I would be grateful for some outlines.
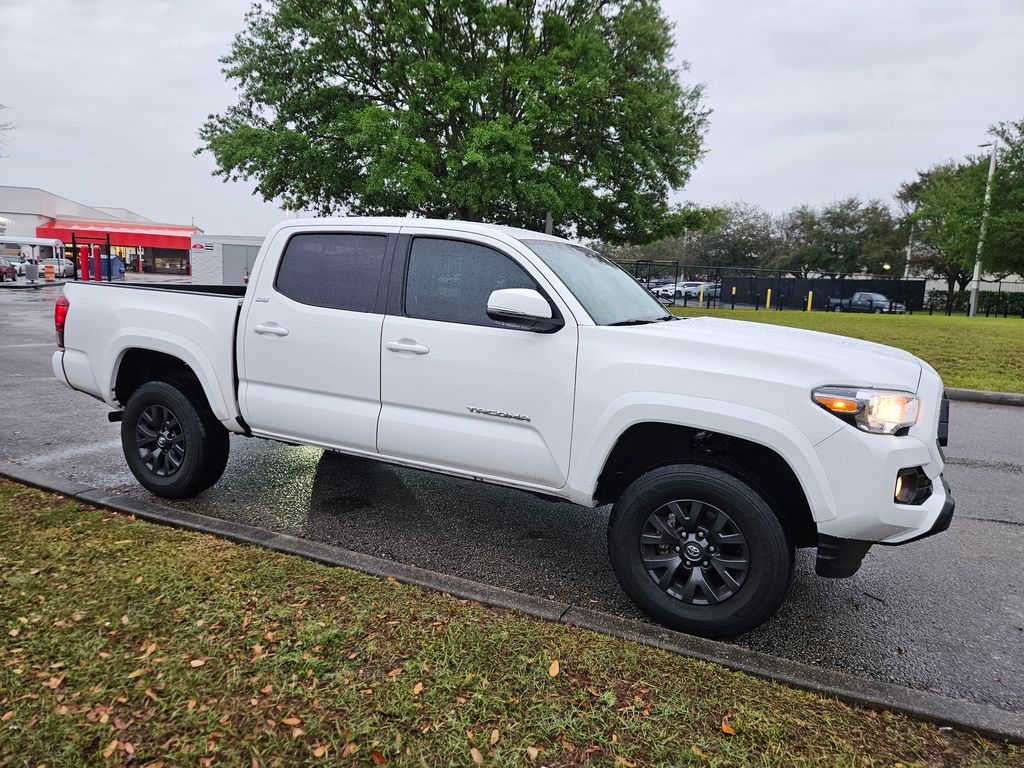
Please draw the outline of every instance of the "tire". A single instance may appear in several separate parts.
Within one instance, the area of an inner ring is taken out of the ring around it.
[[[833,307],[833,311],[836,312],[842,312],[843,310],[842,305],[838,304]]]
[[[674,291],[674,298],[677,299],[682,298],[682,292],[678,291]]]
[[[614,505],[609,525],[609,553],[614,571],[623,589],[640,609],[667,627],[706,637],[734,636],[759,626],[775,612],[786,594],[795,556],[778,519],[763,498],[741,479],[718,469],[699,465],[672,465],[650,471],[632,483]]]
[[[883,308],[875,308],[873,311],[874,314],[883,314],[884,311]]]
[[[129,467],[140,484],[156,495],[166,498],[186,498],[197,495],[212,486],[222,476],[229,454],[229,435],[214,416],[201,392],[181,381],[154,381],[142,385],[130,397],[125,407],[121,425],[122,448]]]

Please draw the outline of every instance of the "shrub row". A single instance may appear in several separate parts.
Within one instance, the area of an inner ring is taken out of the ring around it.
[[[1024,311],[1024,292],[1015,292],[1011,293],[991,291],[980,291],[978,309],[979,313],[989,312],[993,314],[1006,314],[1020,316]],[[942,289],[933,289],[927,292],[927,301],[934,306],[935,310],[945,310],[947,299],[947,292]],[[956,312],[967,312],[971,300],[969,292],[957,292],[953,294],[952,309]]]

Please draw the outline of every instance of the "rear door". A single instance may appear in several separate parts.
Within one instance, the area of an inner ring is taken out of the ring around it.
[[[405,227],[396,255],[396,271],[381,346],[382,406],[378,430],[378,448],[382,454],[484,477],[488,476],[555,489],[565,486],[569,464],[578,336],[575,319],[542,277],[516,249],[485,236]],[[553,333],[537,333],[504,327],[488,318],[485,307],[491,291],[503,288],[535,288],[547,297],[555,313],[565,319],[565,326]]]
[[[242,414],[254,434],[368,452],[376,452],[376,430],[380,404],[380,343],[386,289],[383,282],[396,228],[374,227],[353,230],[319,230],[277,235],[286,238],[278,265],[264,264],[249,290],[253,295],[239,324],[239,402]]]

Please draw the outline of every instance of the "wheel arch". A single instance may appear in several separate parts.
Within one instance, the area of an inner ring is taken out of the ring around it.
[[[634,393],[629,396],[633,403],[613,403],[591,431],[590,439],[573,454],[580,456],[571,480],[574,501],[592,505],[613,502],[629,482],[654,467],[681,461],[725,467],[748,479],[776,509],[793,505],[803,541],[807,530],[836,516],[834,499],[821,460],[810,441],[790,422],[770,413],[729,402],[652,393]]]
[[[205,399],[212,413],[222,423],[233,420],[223,396],[211,380],[213,369],[200,358],[183,348],[149,344],[145,345],[125,345],[118,351],[112,370],[110,389],[116,401],[123,407],[136,389],[147,381],[175,378],[191,384]]]

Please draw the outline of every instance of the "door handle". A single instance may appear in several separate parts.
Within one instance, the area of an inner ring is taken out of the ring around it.
[[[401,339],[386,342],[384,347],[388,350],[394,352],[408,352],[417,355],[424,355],[429,353],[429,347],[420,344],[410,339]]]
[[[289,335],[289,330],[271,322],[266,324],[259,324],[253,327],[253,331],[258,334],[265,335],[273,335],[281,337]]]

